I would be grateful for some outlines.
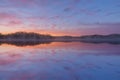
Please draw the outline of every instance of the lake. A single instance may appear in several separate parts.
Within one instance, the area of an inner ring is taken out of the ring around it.
[[[29,45],[25,46],[22,46],[3,44],[0,45],[0,80],[120,80],[120,45],[114,44],[109,44],[105,43],[99,44],[91,43],[71,42],[52,42],[50,43],[42,44],[30,46]]]

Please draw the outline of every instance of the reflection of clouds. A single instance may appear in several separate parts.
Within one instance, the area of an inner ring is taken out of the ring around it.
[[[13,64],[18,61],[21,57],[21,56],[22,55],[18,54],[14,53],[16,54],[12,53],[9,52],[9,53],[6,54],[6,53],[0,55],[0,56],[4,56],[0,58],[0,65],[3,66]]]
[[[0,59],[0,65],[3,66],[8,65],[15,62],[15,60],[11,59]]]
[[[118,46],[106,44],[93,44],[73,43],[51,43],[53,44],[46,45],[42,45],[31,47],[18,47],[14,48],[17,50],[12,50],[6,53],[0,52],[0,76],[3,75],[5,75],[1,77],[1,79],[10,80],[53,80],[71,80],[88,79],[97,79],[99,80],[97,76],[101,73],[99,73],[100,70],[102,74],[106,73],[105,74],[108,78],[108,75],[106,75],[110,72],[108,71],[115,72],[114,75],[110,75],[113,76],[114,76],[119,73],[119,68],[120,64],[116,62],[120,60],[119,56],[113,56],[116,55],[115,52],[119,52],[119,50]],[[96,55],[96,54],[101,54],[97,56]]]
[[[25,73],[21,72],[21,73],[15,72],[14,75],[13,75],[8,79],[11,80],[33,80],[36,76],[36,74],[27,72],[23,72]]]

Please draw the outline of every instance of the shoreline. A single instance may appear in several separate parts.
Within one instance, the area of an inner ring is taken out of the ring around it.
[[[0,39],[0,44],[6,43],[11,44],[40,44],[44,43],[57,42],[77,42],[92,43],[105,43],[116,44],[120,44],[120,34],[116,34],[104,35],[94,35],[78,36],[75,37],[71,36],[55,36],[40,34],[34,33],[30,32],[32,33],[20,32],[18,32],[16,33],[4,35],[1,34]]]
[[[116,44],[120,44],[120,38],[118,39],[85,39],[79,38],[65,39],[53,38],[55,39],[0,39],[0,44],[7,44],[20,45],[32,45],[43,44],[47,43],[46,44],[54,42],[76,42],[89,43],[95,43],[95,44],[99,43],[103,43]]]

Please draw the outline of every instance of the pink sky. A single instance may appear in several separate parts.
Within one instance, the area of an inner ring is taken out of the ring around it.
[[[66,0],[0,0],[0,33],[6,34],[7,33],[22,31],[31,32],[35,32],[43,34],[60,35],[70,35],[77,36],[81,35],[98,34],[107,34],[120,33],[120,17],[119,19],[120,13],[120,5],[118,0],[68,0],[70,1]]]

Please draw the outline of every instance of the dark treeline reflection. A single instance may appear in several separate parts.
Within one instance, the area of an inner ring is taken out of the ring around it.
[[[50,44],[52,42],[50,41],[14,41],[2,42],[0,40],[0,45],[5,44],[12,45],[19,46],[23,47],[21,46],[33,46],[43,44]]]
[[[19,46],[23,47],[21,46],[25,47],[23,46],[34,46],[42,44],[51,44],[53,42],[61,42],[68,43],[74,42],[78,42],[82,43],[80,42],[84,43],[97,44],[101,44],[105,43],[113,45],[120,45],[120,43],[116,42],[94,42],[80,41],[0,41],[0,45],[5,44],[12,45]]]
[[[79,42],[86,43],[97,44],[101,44],[105,43],[113,45],[120,45],[120,41],[83,41],[85,40]]]

